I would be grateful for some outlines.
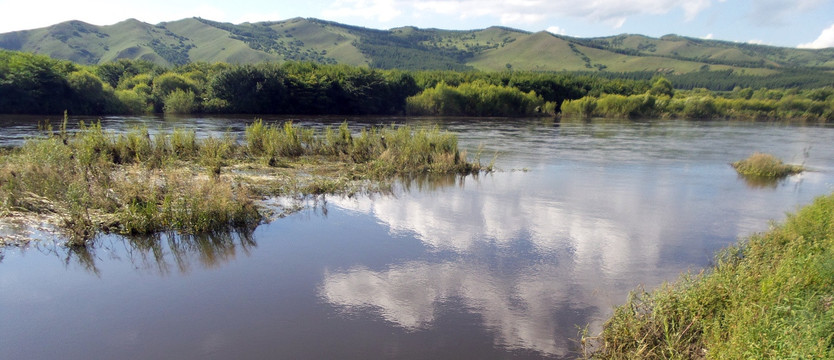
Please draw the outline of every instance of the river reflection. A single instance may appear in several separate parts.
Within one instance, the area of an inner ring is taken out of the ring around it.
[[[616,302],[610,295],[627,291],[633,284],[624,280],[638,275],[645,283],[656,284],[665,272],[657,272],[663,233],[684,225],[677,220],[684,218],[679,212],[656,204],[670,201],[673,194],[652,191],[640,192],[620,191],[601,200],[588,190],[601,185],[593,181],[564,186],[542,187],[534,184],[542,179],[531,173],[509,172],[467,179],[465,188],[437,188],[430,192],[404,190],[399,196],[373,199],[329,199],[329,205],[373,216],[395,233],[412,233],[439,257],[438,261],[408,262],[374,270],[361,265],[325,274],[320,294],[325,300],[349,313],[371,312],[404,329],[431,329],[436,315],[444,313],[450,298],[460,301],[468,311],[479,315],[485,328],[492,329],[495,345],[512,349],[527,349],[550,355],[565,356],[575,347],[579,324],[594,322]],[[454,253],[455,261],[444,261],[443,253]],[[687,266],[685,261],[674,269]]]
[[[246,232],[193,237],[171,234],[140,238],[105,235],[85,250],[41,245],[0,250],[0,357],[42,359],[118,358],[123,359],[168,358],[193,359],[256,358],[364,359],[371,358],[575,358],[579,330],[589,323],[592,333],[639,284],[651,288],[690,269],[698,270],[710,264],[714,252],[748,234],[768,229],[768,221],[831,191],[834,180],[834,129],[750,123],[663,121],[588,121],[553,123],[532,120],[483,119],[476,121],[421,119],[458,132],[463,147],[473,154],[483,143],[485,158],[500,150],[497,173],[463,177],[426,177],[394,185],[391,194],[345,198],[326,196],[299,212]],[[756,151],[770,152],[794,164],[805,159],[811,171],[773,183],[751,183],[737,175],[729,164]],[[229,119],[221,125],[199,118],[203,133],[243,128],[244,121]],[[149,127],[180,126],[178,120],[149,119]],[[324,124],[331,120],[307,119],[306,124]]]
[[[257,245],[249,230],[229,232],[218,232],[196,235],[169,233],[141,236],[126,237],[111,235],[102,235],[84,247],[68,247],[48,242],[43,244],[31,243],[20,251],[34,251],[55,256],[62,259],[67,266],[76,266],[95,275],[102,275],[97,263],[104,258],[131,264],[135,269],[146,271],[160,275],[169,275],[173,272],[186,275],[195,268],[204,269],[216,268],[237,259],[239,255],[248,256]],[[4,253],[0,251],[0,261]]]
[[[580,303],[570,299],[576,297],[588,299],[590,294],[581,294],[582,288],[577,289],[562,280],[570,270],[550,263],[518,269],[510,276],[497,272],[485,264],[462,262],[438,263],[410,262],[379,271],[358,267],[342,272],[326,274],[321,290],[322,296],[334,305],[350,308],[369,308],[379,313],[385,320],[409,330],[425,330],[434,326],[435,317],[443,312],[438,309],[448,306],[448,302],[460,301],[465,309],[480,316],[483,327],[492,331],[495,337],[495,345],[511,349],[525,349],[553,355],[566,355],[576,336],[575,321],[584,319],[574,313],[587,313],[598,309],[598,303]]]

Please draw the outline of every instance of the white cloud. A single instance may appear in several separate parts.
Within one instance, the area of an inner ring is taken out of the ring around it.
[[[765,26],[780,25],[784,25],[788,22],[787,19],[795,18],[801,13],[809,12],[826,3],[826,0],[758,0],[753,2],[753,8],[750,16],[753,22],[759,25]]]
[[[746,43],[758,45],[763,45],[766,43],[762,40],[758,39],[753,39],[746,41]]]
[[[286,16],[281,13],[277,12],[248,12],[234,18],[231,22],[236,24],[241,23],[249,22],[251,23],[267,21],[275,21],[279,20],[286,19]]]
[[[808,48],[817,49],[830,47],[834,47],[834,23],[832,25],[822,31],[819,37],[815,40],[811,42],[798,45],[799,48]]]
[[[612,28],[617,29],[621,28],[625,23],[626,21],[626,17],[621,17],[619,18],[613,18],[606,21],[606,22],[610,24]]]
[[[705,39],[709,40],[714,38],[714,34],[712,33],[711,33],[707,34],[707,35],[702,38]]]
[[[131,18],[153,24],[197,16],[218,21],[230,21],[226,8],[221,5],[193,1],[171,2],[166,2],[159,0],[151,0],[144,2],[123,2],[99,0],[91,0],[80,6],[75,2],[34,0],[23,2],[16,2],[0,1],[0,9],[16,9],[12,11],[6,11],[0,14],[0,32],[12,31],[44,27],[71,20],[77,20],[97,25],[110,25]]]
[[[687,21],[693,20],[700,12],[710,7],[711,5],[711,0],[693,0],[692,1],[684,2],[681,6],[685,12],[685,16]]]
[[[553,34],[558,35],[566,35],[566,31],[560,27],[556,26],[550,26],[545,30]]]
[[[227,21],[227,16],[225,12],[219,8],[211,5],[203,5],[197,6],[197,8],[189,10],[188,15],[184,14],[181,16],[177,16],[176,19],[179,19],[189,17],[200,17],[205,19],[209,19],[219,21]]]
[[[406,0],[337,0],[322,14],[326,17],[334,17],[343,18],[348,17],[377,18],[381,21],[390,21],[405,14],[414,18],[422,18],[435,14],[453,16],[463,19],[489,17],[497,19],[503,24],[535,24],[553,16],[578,17],[608,24],[615,29],[621,27],[628,17],[645,14],[654,15],[666,14],[676,9],[682,9],[687,20],[691,20],[713,4],[713,0],[640,0],[625,2],[617,0],[597,0],[578,3],[572,0],[555,0],[551,1],[537,0],[433,0],[426,1]]]
[[[354,17],[360,17],[366,19],[374,19],[381,22],[388,22],[398,17],[403,13],[400,9],[403,9],[397,0],[338,0],[329,6],[323,13],[324,17],[336,19]]]

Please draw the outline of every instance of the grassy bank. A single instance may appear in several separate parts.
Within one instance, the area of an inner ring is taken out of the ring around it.
[[[675,283],[664,285],[652,292],[639,291],[632,294],[626,304],[617,308],[598,336],[583,338],[588,357],[598,359],[630,359],[634,358],[657,359],[739,359],[834,358],[834,194],[818,199],[766,233],[754,235],[738,245],[730,247],[717,256],[714,267],[702,273],[685,275]]]
[[[151,135],[145,128],[136,128],[124,134],[115,134],[104,129],[98,124],[81,124],[79,131],[73,133],[45,128],[43,136],[28,140],[23,146],[5,151],[0,158],[0,211],[5,219],[37,219],[53,223],[66,231],[71,244],[81,245],[99,231],[140,234],[171,230],[187,233],[202,233],[258,224],[267,214],[258,200],[273,196],[301,196],[309,194],[347,193],[376,188],[395,177],[429,173],[474,173],[482,170],[478,161],[468,162],[466,152],[458,150],[456,136],[434,128],[390,127],[364,129],[357,134],[352,134],[345,123],[338,128],[326,128],[320,131],[296,126],[290,122],[273,125],[257,121],[246,128],[244,139],[238,139],[231,135],[199,139],[192,130],[182,129]]]

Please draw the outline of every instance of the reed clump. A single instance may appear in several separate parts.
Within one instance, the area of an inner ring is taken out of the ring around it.
[[[370,176],[386,176],[394,174],[409,174],[429,172],[469,173],[491,169],[480,164],[478,158],[473,162],[467,162],[466,153],[458,149],[456,135],[440,131],[438,127],[416,129],[409,126],[400,126],[374,127],[360,130],[358,134],[353,135],[345,122],[335,129],[327,127],[319,131],[299,128],[288,122],[278,125],[265,124],[259,119],[246,128],[246,147],[249,154],[260,159],[263,164],[275,164],[278,159],[305,156],[321,156],[331,160],[363,165],[363,174]]]
[[[259,223],[264,217],[256,203],[263,196],[347,193],[358,192],[357,182],[385,182],[393,176],[432,172],[466,174],[482,170],[481,164],[466,162],[466,155],[458,150],[456,136],[436,129],[416,129],[406,126],[362,129],[354,136],[345,122],[335,129],[329,127],[319,131],[299,127],[290,122],[279,124],[266,124],[259,119],[246,128],[244,142],[229,134],[198,139],[193,131],[179,128],[169,132],[150,133],[147,128],[137,127],[119,135],[103,129],[99,123],[81,124],[76,132],[67,132],[64,124],[58,132],[45,126],[43,136],[27,140],[23,146],[8,151],[0,156],[0,204],[3,212],[42,214],[46,212],[58,215],[72,245],[82,245],[100,230],[131,234],[143,234],[172,230],[190,234],[226,230],[231,227],[245,227]]]
[[[834,195],[821,197],[766,233],[757,234],[734,246],[729,247],[716,256],[714,268],[695,274],[687,274],[674,283],[666,284],[651,292],[640,290],[633,292],[625,304],[617,308],[598,336],[582,338],[586,358],[601,359],[739,359],[834,358],[834,268]]]
[[[799,165],[784,164],[782,160],[770,154],[756,152],[749,157],[743,160],[737,161],[731,164],[740,175],[764,178],[781,178],[790,175],[796,174],[804,171],[804,167]]]

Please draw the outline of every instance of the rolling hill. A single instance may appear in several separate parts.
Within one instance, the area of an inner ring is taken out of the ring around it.
[[[377,30],[314,19],[295,18],[281,21],[235,24],[218,22],[199,18],[188,18],[154,25],[131,19],[105,26],[97,26],[78,21],[69,21],[44,28],[0,34],[0,48],[43,54],[84,64],[100,64],[123,58],[141,59],[168,66],[200,61],[237,63],[278,62],[295,60],[414,70],[426,69],[481,70],[598,71],[621,72],[645,71],[681,74],[707,70],[732,70],[735,74],[766,75],[784,69],[807,69],[834,71],[834,49],[809,50],[700,39],[669,35],[658,38],[627,34],[598,38],[575,38],[543,32],[533,33],[501,27],[464,31],[404,27],[387,30]]]

